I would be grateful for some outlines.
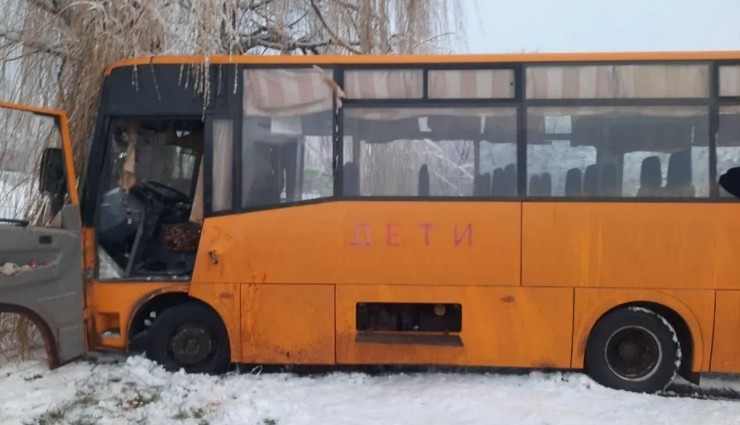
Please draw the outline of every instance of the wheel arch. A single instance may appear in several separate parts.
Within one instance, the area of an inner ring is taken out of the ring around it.
[[[229,332],[225,322],[219,311],[207,302],[201,299],[192,296],[187,292],[179,289],[163,288],[163,289],[151,292],[139,300],[132,310],[127,329],[128,351],[138,351],[144,349],[139,345],[143,342],[143,338],[148,327],[145,321],[149,318],[152,312],[157,315],[169,308],[186,303],[197,303],[208,308],[218,315],[227,329],[227,334],[231,342],[232,338]]]
[[[607,314],[618,309],[630,307],[642,307],[652,310],[664,317],[675,328],[682,350],[682,364],[679,372],[686,380],[696,381],[695,372],[702,370],[705,360],[705,340],[699,320],[690,308],[678,299],[663,293],[656,293],[652,296],[644,296],[634,300],[605,301],[591,308],[579,325],[574,326],[574,346],[572,362],[572,367],[578,369],[583,368],[587,342],[592,330],[598,321]]]
[[[210,306],[196,299],[191,299],[184,303],[177,304],[164,310],[153,322],[147,333],[145,353],[147,358],[159,364],[169,371],[184,370],[189,373],[196,373],[219,374],[226,372],[232,362],[230,355],[231,343],[229,338],[228,331],[220,314]]]
[[[60,365],[57,343],[47,321],[38,313],[28,308],[14,304],[0,303],[0,313],[12,313],[28,317],[39,330],[44,341],[45,348],[47,355],[48,364],[50,369],[54,369]]]

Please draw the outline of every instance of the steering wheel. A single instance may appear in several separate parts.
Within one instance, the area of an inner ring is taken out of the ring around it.
[[[190,197],[184,193],[178,190],[165,185],[158,182],[152,181],[144,181],[139,185],[143,188],[149,190],[153,192],[165,200],[173,203],[184,202],[190,202]]]
[[[30,222],[26,220],[10,219],[4,218],[0,218],[0,224],[7,224],[19,227],[27,227],[30,223]]]

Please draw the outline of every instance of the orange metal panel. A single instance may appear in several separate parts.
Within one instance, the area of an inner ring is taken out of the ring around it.
[[[740,203],[623,203],[525,202],[523,206],[523,266],[522,285],[545,286],[564,286],[707,289],[712,288],[740,288],[740,264],[737,260],[740,249],[740,241],[735,235],[740,234]]]
[[[693,371],[708,371],[709,367],[713,329],[714,303],[714,290],[658,290],[636,289],[602,289],[576,288],[575,293],[575,302],[572,368],[583,368],[585,349],[590,331],[601,316],[613,308],[627,303],[640,302],[650,302],[659,304],[671,309],[683,318],[690,330],[694,344],[694,356],[692,366]]]
[[[84,268],[86,272],[92,273],[95,267],[96,256],[95,255],[95,229],[90,227],[84,227],[82,232],[83,244],[84,264]]]
[[[189,295],[204,302],[213,308],[219,315],[223,321],[229,337],[231,358],[232,362],[238,362],[242,361],[241,355],[240,304],[240,297],[241,285],[234,283],[211,283],[193,282],[189,288]]]
[[[240,302],[240,285],[227,283],[217,284],[193,284],[178,282],[149,282],[131,281],[101,282],[92,279],[87,286],[87,295],[90,317],[88,336],[93,349],[125,349],[128,342],[128,332],[131,320],[138,309],[154,297],[170,292],[183,292],[210,305],[224,321],[230,340],[233,362],[241,361]],[[117,321],[120,329],[120,338],[111,338],[101,339],[98,334],[108,326]]]
[[[110,282],[102,283],[89,280],[87,293],[90,300],[91,316],[95,318],[90,324],[91,328],[89,334],[92,348],[99,349],[113,348],[118,349],[126,349],[128,330],[131,319],[137,308],[153,296],[167,292],[187,292],[188,284],[167,282]],[[109,319],[115,317],[119,320],[121,338],[101,340],[97,334],[105,330],[100,326],[110,323]]]
[[[573,53],[471,54],[415,55],[314,55],[309,56],[281,55],[214,55],[207,58],[210,64],[227,64],[231,63],[246,64],[349,64],[355,65],[372,64],[405,64],[416,65],[446,63],[496,63],[539,62],[622,61],[661,60],[670,61],[693,60],[703,61],[714,60],[740,60],[740,51],[696,51],[692,52],[595,52]],[[194,55],[164,55],[132,58],[113,62],[106,68],[106,76],[113,68],[150,64],[180,64],[205,63],[207,57]]]
[[[73,155],[72,143],[71,141],[67,115],[64,111],[60,111],[55,112],[60,128],[62,142],[62,146],[65,162],[65,169],[70,203],[73,205],[79,205],[79,195],[77,185],[77,180]]]
[[[515,202],[328,202],[319,204],[237,215],[210,218],[205,221],[193,281],[209,282],[346,284],[351,283],[481,285],[520,285],[520,204]]]
[[[242,289],[242,319],[243,361],[250,363],[283,364],[333,364],[335,360],[334,333],[334,285],[259,285],[244,285]]]
[[[43,115],[53,116],[57,116],[57,117],[66,115],[65,111],[56,109],[47,108],[15,103],[0,101],[0,108],[11,109],[15,110],[26,111]]]
[[[192,281],[199,282],[284,283],[333,283],[334,269],[342,266],[337,262],[339,210],[324,204],[210,218],[205,219]]]
[[[740,372],[740,291],[717,291],[716,298],[715,321],[715,330],[711,362],[711,372],[726,372],[735,373]]]
[[[572,328],[572,289],[556,288],[487,287],[479,286],[406,286],[375,285],[346,285],[337,287],[337,311],[336,315],[337,339],[337,362],[344,364],[432,364],[451,365],[556,368],[568,367],[570,363]],[[463,347],[448,347],[413,345],[396,345],[355,342],[356,330],[356,306],[358,302],[462,303],[462,333]]]

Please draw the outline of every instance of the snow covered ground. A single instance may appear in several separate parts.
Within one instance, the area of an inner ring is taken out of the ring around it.
[[[102,356],[89,361],[83,360],[50,372],[42,361],[0,366],[0,424],[216,424],[278,425],[299,424],[405,424],[515,424],[519,425],[642,424],[740,424],[740,402],[643,395],[611,390],[599,386],[580,373],[532,373],[523,375],[479,373],[398,373],[373,376],[357,372],[304,376],[281,373],[244,373],[215,377],[166,372],[154,364],[140,357],[125,358]],[[738,380],[721,383],[737,386]]]

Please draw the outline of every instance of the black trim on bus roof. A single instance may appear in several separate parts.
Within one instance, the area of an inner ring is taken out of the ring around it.
[[[115,69],[107,77],[107,100],[102,109],[104,114],[121,116],[132,115],[144,116],[149,115],[155,116],[166,115],[202,115],[204,111],[204,94],[197,91],[193,72],[184,71],[180,65],[152,65],[139,67],[134,69],[128,68]],[[214,86],[209,89],[214,90]]]
[[[708,65],[717,60],[710,59],[691,59],[683,60],[679,59],[663,60],[656,59],[650,60],[617,60],[605,59],[603,60],[589,60],[567,61],[552,61],[554,62],[544,61],[520,62],[527,67],[545,67],[572,66],[625,65]]]
[[[357,71],[390,70],[426,71],[435,70],[486,70],[490,69],[503,70],[514,70],[522,63],[518,62],[506,62],[488,63],[484,62],[466,63],[463,62],[459,63],[431,63],[423,64],[419,63],[413,64],[394,63],[384,64],[341,64],[337,63],[327,64],[316,64],[314,65],[324,70],[328,70],[339,69],[343,71]],[[314,64],[306,63],[301,64],[291,63],[280,64],[270,63],[261,64],[259,63],[248,64],[237,64],[239,69],[294,69],[311,68]],[[154,66],[163,66],[156,63]]]
[[[629,98],[589,99],[528,99],[523,101],[525,107],[644,107],[659,106],[663,107],[680,106],[708,106],[711,102],[710,97],[704,98]]]
[[[709,106],[712,100],[710,97],[700,98],[642,98],[566,99],[533,99],[521,100],[516,97],[512,98],[480,99],[463,98],[459,99],[425,99],[421,98],[405,99],[343,99],[344,107],[383,108],[475,108],[498,107],[517,107],[521,104],[526,107],[639,107],[662,106]]]
[[[386,69],[395,70],[417,70],[421,71],[426,70],[485,70],[489,69],[504,70],[513,70],[519,66],[522,62],[493,62],[489,63],[483,62],[473,62],[469,63],[461,62],[453,62],[449,63],[431,63],[423,64],[419,63],[413,64],[396,63],[386,64],[353,64],[341,65],[343,64],[332,65],[345,71],[380,70]],[[246,68],[261,67],[261,64],[248,64]]]
[[[503,106],[516,107],[522,102],[513,98],[489,99],[433,99],[412,98],[408,99],[343,99],[343,106],[350,108],[357,107],[380,108],[450,108],[460,107],[471,108],[499,107]]]

